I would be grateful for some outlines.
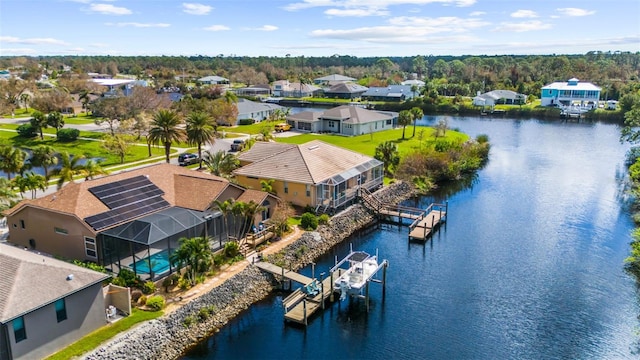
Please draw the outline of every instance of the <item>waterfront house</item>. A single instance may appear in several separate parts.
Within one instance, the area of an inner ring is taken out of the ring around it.
[[[478,93],[473,99],[473,106],[485,106],[492,107],[498,104],[509,104],[513,105],[518,104],[526,104],[526,95],[517,93],[513,91],[507,90],[494,90],[482,94]]]
[[[326,132],[349,136],[366,134],[384,130],[392,129],[397,123],[398,116],[397,112],[369,110],[359,106],[351,105],[344,105],[320,112],[306,111],[287,116],[287,121],[295,130],[320,133]]]
[[[323,76],[325,77],[316,78],[313,80],[315,84],[323,86],[331,86],[340,83],[346,83],[356,81],[356,79],[351,77],[345,76],[338,74],[331,74],[333,75]]]
[[[225,87],[229,85],[230,83],[229,79],[219,76],[214,75],[210,76],[206,76],[198,79],[197,81],[203,84],[208,85],[224,85]]]
[[[354,99],[360,98],[362,94],[366,92],[368,88],[354,83],[339,83],[334,85],[329,88],[324,90],[324,96],[330,98],[349,99],[353,100]]]
[[[258,122],[262,121],[266,119],[277,110],[282,110],[285,108],[277,104],[262,102],[256,102],[245,99],[240,98],[236,104],[238,111],[238,115],[237,120],[250,119],[254,120],[254,122]]]
[[[305,84],[297,82],[290,82],[287,80],[277,80],[272,85],[272,92],[273,96],[278,97],[295,97],[293,98],[310,97],[316,95],[321,90],[319,87],[309,84]]]
[[[0,244],[0,325],[0,360],[23,359],[42,359],[69,345],[106,324],[104,295],[102,289],[102,282],[110,276],[59,260],[5,244]]]
[[[411,91],[411,85],[390,85],[386,87],[371,87],[366,90],[361,96],[362,100],[372,101],[376,101],[399,102],[412,99],[414,96],[414,92]]]
[[[583,108],[596,108],[601,94],[601,88],[589,82],[581,82],[576,78],[572,78],[565,82],[555,82],[544,86],[541,90],[541,106],[553,106],[568,107],[573,105],[577,105]]]
[[[251,96],[255,97],[264,96],[269,96],[271,93],[271,87],[268,85],[254,85],[254,86],[239,88],[233,90],[237,95],[244,96]]]
[[[372,190],[382,185],[383,173],[383,163],[377,159],[318,140],[298,145],[280,143],[256,142],[251,149],[239,155],[239,160],[246,165],[234,171],[238,183],[246,187],[261,188],[260,180],[274,180],[272,187],[280,199],[301,207],[310,206],[323,211],[329,211],[341,208],[351,203],[355,199],[359,186]]]
[[[401,82],[401,85],[416,86],[419,88],[423,88],[425,86],[425,82],[420,80],[414,79],[411,79]]]
[[[178,240],[182,237],[206,236],[210,238],[213,250],[222,248],[227,239],[227,230],[224,226],[223,214],[208,208],[214,200],[222,201],[241,198],[247,190],[219,177],[170,164],[154,165],[78,183],[74,182],[69,183],[56,193],[37,199],[23,201],[5,212],[9,229],[9,241],[17,245],[68,259],[75,259],[96,262],[116,274],[123,268],[129,269],[144,279],[156,280],[177,270],[168,261],[169,254],[179,246]],[[278,199],[261,191],[262,198],[258,204],[269,209],[255,217],[254,222],[267,220]],[[227,223],[235,222],[235,218],[229,214]]]

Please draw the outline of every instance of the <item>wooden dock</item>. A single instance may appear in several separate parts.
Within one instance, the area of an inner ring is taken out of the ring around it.
[[[438,204],[432,204],[428,209],[428,214],[426,211],[424,216],[415,220],[410,226],[409,239],[412,240],[418,240],[425,241],[442,222],[446,221],[446,205]]]
[[[284,320],[306,325],[308,324],[308,319],[319,309],[324,309],[325,300],[330,297],[333,292],[333,285],[330,277],[326,277],[318,287],[319,289],[318,293],[314,295],[307,294],[304,290],[305,287],[296,290],[283,300],[284,316]]]
[[[287,270],[276,265],[266,262],[261,261],[253,264],[264,271],[268,272],[272,274],[281,276],[286,279],[299,283],[303,285],[307,285],[313,281],[313,279],[293,271]]]

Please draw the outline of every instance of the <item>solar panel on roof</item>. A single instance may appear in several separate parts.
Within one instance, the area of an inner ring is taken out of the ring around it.
[[[161,197],[165,193],[154,184],[145,176],[138,176],[90,188],[89,191],[108,207],[110,210],[83,219],[96,230],[100,230],[111,226],[170,206],[168,202]]]

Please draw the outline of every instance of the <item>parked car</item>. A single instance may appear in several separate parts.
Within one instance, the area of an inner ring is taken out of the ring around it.
[[[287,123],[280,123],[275,125],[275,131],[277,132],[281,132],[288,131],[291,129],[291,125]]]
[[[245,141],[241,139],[235,139],[231,145],[231,151],[241,151],[244,147]]]
[[[184,153],[179,155],[178,160],[178,164],[181,166],[185,166],[197,163],[199,162],[199,158],[197,154],[189,153]]]

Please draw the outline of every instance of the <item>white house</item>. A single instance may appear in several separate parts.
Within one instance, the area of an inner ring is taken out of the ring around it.
[[[274,112],[279,109],[284,110],[284,107],[276,104],[270,103],[260,102],[256,102],[245,99],[240,98],[236,105],[238,109],[238,121],[245,119],[252,119],[256,122],[262,121],[268,118]]]
[[[495,90],[482,94],[478,93],[473,99],[473,106],[489,106],[491,107],[497,104],[524,104],[526,101],[526,96],[509,90]]]
[[[368,110],[361,107],[350,105],[343,105],[322,112],[306,111],[287,116],[287,122],[295,129],[306,132],[326,132],[349,136],[366,134],[384,130],[392,129],[397,123],[398,116],[397,112]]]
[[[208,76],[200,78],[197,80],[203,84],[214,85],[228,85],[230,84],[229,79],[224,78],[224,77],[217,76],[213,75],[215,76]]]
[[[572,78],[565,82],[554,82],[541,88],[541,106],[558,106],[565,107],[573,105],[578,105],[581,107],[589,107],[594,108],[597,106],[601,91],[601,88],[589,82],[581,82],[576,78]]]

